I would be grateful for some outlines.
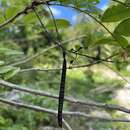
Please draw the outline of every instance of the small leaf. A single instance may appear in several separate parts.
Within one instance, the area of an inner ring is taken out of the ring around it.
[[[125,48],[129,45],[128,44],[127,38],[126,40],[123,36],[117,35],[115,37],[118,43],[118,45],[124,48]]]
[[[6,55],[23,55],[23,52],[15,50],[9,50],[9,51],[4,54]]]
[[[1,115],[0,117],[0,125],[4,125],[6,122],[6,121]]]
[[[66,28],[70,26],[71,25],[70,22],[64,19],[56,19],[56,23],[58,28]],[[50,30],[51,29],[55,28],[55,26],[53,22],[54,21],[50,21],[47,26]]]
[[[120,5],[114,5],[108,8],[104,13],[101,19],[103,23],[104,22],[116,22],[126,18],[130,17],[130,9],[125,7],[125,6],[118,4]]]
[[[14,68],[11,66],[2,66],[4,67],[0,67],[0,74],[3,74],[8,72],[12,70]]]
[[[8,7],[6,10],[6,17],[7,19],[13,17],[15,14],[16,16],[16,14],[19,10],[15,7]]]
[[[12,70],[4,74],[4,79],[6,80],[11,78],[17,74],[20,70],[20,68],[16,67],[15,66]]]
[[[2,23],[6,20],[5,19],[2,12],[0,10],[0,23]]]
[[[95,42],[94,45],[105,44],[113,45],[117,44],[115,40],[111,37],[106,37],[108,38],[103,38]]]
[[[104,38],[99,40],[94,43],[94,45],[105,44],[111,45],[120,46],[124,48],[128,46],[128,41],[122,36],[118,35],[114,35],[115,38],[111,37]]]
[[[30,14],[24,16],[23,21],[26,23],[24,24],[31,23],[35,23],[37,20],[37,18],[36,18],[34,13],[30,13]]]
[[[114,33],[119,35],[130,36],[130,18],[126,19],[120,23],[119,23],[117,27],[115,28]]]
[[[22,55],[24,53],[17,50],[10,49],[2,47],[0,47],[0,54],[9,55]]]

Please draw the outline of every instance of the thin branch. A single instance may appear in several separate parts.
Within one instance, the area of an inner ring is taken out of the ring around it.
[[[35,7],[41,4],[44,4],[50,0],[45,0],[47,1],[42,1],[42,2],[40,1],[36,2],[38,1],[34,1],[31,3],[32,4],[28,6],[22,11],[15,16],[14,15],[14,19],[13,17],[12,20],[8,20],[11,21],[13,20],[14,21],[16,18],[17,17],[21,15],[22,14],[27,14],[29,10],[30,11],[31,10],[32,12],[32,9],[35,13],[41,24],[43,28],[47,33],[48,35],[48,32],[45,27],[40,18],[35,9]],[[98,20],[92,15],[88,12],[85,11],[73,6],[68,5],[54,4],[56,5],[68,7],[70,7],[80,11],[81,12],[85,13],[91,17],[98,23],[104,27],[107,31],[109,33],[113,36],[114,39],[116,37],[112,34],[114,33],[112,33],[107,29],[109,28],[107,28]],[[39,53],[35,55],[26,59],[22,59],[24,60],[17,62],[19,63],[10,64],[13,66],[17,66],[15,65],[26,63],[26,62],[31,60],[32,59],[33,59],[38,56],[42,54],[40,53]],[[61,44],[58,43],[60,42],[54,42],[58,45],[56,46],[59,46],[64,52],[65,50]],[[56,27],[57,35],[58,33],[57,26],[55,21],[54,21]],[[86,55],[80,54],[78,55],[84,56]],[[9,23],[7,22],[8,23],[4,24],[4,26]],[[53,14],[51,11],[52,16],[53,18]],[[49,9],[50,9],[49,6],[47,5]],[[50,4],[49,5],[53,5],[51,4]],[[44,49],[43,52],[44,54]],[[74,53],[73,51],[72,53]],[[88,57],[87,55],[86,57]]]
[[[108,62],[113,62],[115,61],[110,61],[107,59],[98,58],[98,60],[96,57],[85,54],[80,53],[76,51],[67,50],[68,52],[81,56],[85,57],[89,59],[101,61]]]
[[[114,34],[102,23],[95,17],[92,15],[91,14],[91,13],[85,10],[83,10],[75,6],[69,5],[64,5],[60,3],[61,4],[55,3],[49,3],[49,5],[51,5],[56,6],[54,5],[59,6],[68,7],[76,10],[82,13],[86,14],[94,20],[106,30],[113,38],[114,39],[118,42],[116,43],[119,43],[120,46],[123,50],[124,48],[118,41],[118,40]]]
[[[30,11],[34,10],[36,6],[44,4],[47,2],[51,1],[49,0],[45,0],[43,1],[34,1],[30,4],[32,5],[27,6],[23,11],[18,12],[15,16],[8,20],[4,23],[0,25],[0,28],[2,28],[10,23],[12,23],[15,19],[24,14],[28,14]],[[103,24],[96,18],[88,12],[80,9],[81,8],[78,8],[74,6],[68,5],[64,5],[60,3],[61,4],[53,3],[54,4],[48,3],[48,5],[54,5],[68,7],[75,9],[81,12],[86,14],[92,18],[93,19],[105,29],[114,39],[118,42],[118,41],[114,34]],[[122,48],[123,49],[124,49],[122,45],[120,43],[120,45]]]
[[[92,101],[86,101],[75,99],[76,98],[65,97],[65,98],[64,100],[71,103],[77,103],[75,104],[85,105],[89,106],[102,108],[110,110],[113,110],[122,111],[122,112],[130,114],[130,109],[128,109],[124,107],[116,105],[108,104],[104,103],[100,103]],[[42,96],[48,97],[54,99],[58,99],[59,97],[58,95],[54,95],[54,94],[43,91],[32,89],[26,88],[22,86],[18,85],[5,81],[1,79],[0,81],[0,85],[4,86],[5,87],[15,89],[19,91],[32,94]]]
[[[14,63],[8,63],[7,65],[13,66],[17,66],[25,63],[37,58],[38,56],[42,55],[42,54],[47,52],[52,49],[57,47],[59,45],[52,45],[52,46],[42,50],[42,51],[39,52],[32,56],[23,58],[19,60]],[[63,41],[60,43],[64,44],[72,42],[76,40],[79,40],[86,37],[86,35],[83,35],[76,38],[74,38],[67,40]]]
[[[18,72],[21,73],[33,71],[58,71],[62,69],[63,68],[29,68],[27,69],[22,69]],[[73,70],[73,67],[72,68]],[[68,67],[68,69],[69,69],[69,68]]]
[[[28,58],[25,57],[24,59],[21,60],[20,58],[20,60],[15,62],[16,63],[6,64],[12,66],[17,66],[21,64],[23,64],[30,61],[31,60],[35,59],[36,58],[44,53],[45,53],[50,50],[58,46],[59,45],[52,45],[52,46],[45,49],[38,53],[37,53],[34,55],[30,57],[26,57]],[[113,57],[118,55],[120,53],[117,53],[104,59],[98,59],[98,60],[93,62],[93,63],[82,65],[75,66],[71,67],[69,67],[66,69],[76,68],[89,67],[93,65],[97,64],[103,61],[108,62],[113,62],[108,60],[112,58],[113,58]],[[64,44],[68,42],[76,40],[77,39],[73,39],[69,40],[62,42],[62,44]],[[44,68],[43,70],[36,68],[38,69],[34,68],[31,68],[33,69],[29,69],[29,71],[37,70],[38,72],[38,70],[41,71],[39,70],[44,71]],[[95,59],[93,57],[86,55],[84,55],[85,57]],[[60,68],[56,69],[53,70],[59,70]],[[21,71],[22,72],[25,70]],[[52,70],[51,68],[50,70]]]
[[[15,106],[19,108],[22,107],[20,108],[25,108],[39,112],[45,112],[49,114],[52,114],[57,115],[57,112],[53,110],[44,108],[42,107],[31,105],[29,105],[17,102],[11,101],[7,99],[1,98],[0,96],[0,102],[13,106]]]
[[[81,68],[93,66],[93,65],[98,64],[103,61],[110,62],[108,60],[118,55],[118,53],[117,53],[115,54],[114,54],[104,59],[101,59],[100,61],[100,59],[96,61],[95,61],[92,63],[82,65],[78,65],[67,67],[67,69],[70,69]],[[48,69],[44,68],[31,68],[27,69],[23,69],[19,72],[23,73],[21,72],[37,71],[57,71],[63,69],[61,68],[46,68]]]
[[[52,11],[48,4],[45,5],[48,7],[48,8],[52,17],[53,22],[55,26],[55,28],[57,35],[57,39],[60,35],[59,32],[56,21],[55,19]]]
[[[44,34],[48,36],[48,32],[45,26],[40,17],[34,7],[33,10],[36,16],[40,23],[41,27],[42,27],[44,32],[46,33]]]
[[[14,16],[5,22],[1,24],[0,25],[0,29],[13,22],[14,20],[15,22],[15,19],[24,14],[24,11],[22,11],[18,13]]]
[[[51,49],[56,47],[56,45],[52,45],[54,46],[49,47],[45,49],[44,49],[38,53],[36,53],[36,54],[29,57],[25,57],[22,61],[21,58],[18,62],[17,60],[15,63],[8,64],[12,66],[17,66],[28,62],[32,60],[46,52],[50,50]]]
[[[32,71],[58,71],[63,69],[61,68],[31,68],[27,69],[24,69],[20,70],[19,74],[20,73]],[[70,66],[69,66],[65,69],[74,69],[83,68],[90,67],[94,65],[99,64],[99,61],[97,61],[92,63],[80,65]]]
[[[96,60],[96,58],[94,57],[83,54],[78,53],[78,52],[66,50],[61,44],[61,42],[58,38],[57,40],[59,41],[54,41],[54,43],[55,43],[61,48],[64,53],[68,53],[66,52],[77,54],[81,56],[86,56],[84,57],[90,58],[94,60]],[[49,4],[45,3],[47,6],[50,12],[55,26],[57,37],[57,39],[60,35],[58,29],[57,24],[55,20],[54,16],[49,6]],[[105,28],[113,37],[114,38],[117,40],[115,36],[114,37],[113,33],[112,33],[107,29],[109,28],[107,28],[98,20],[92,15],[88,12],[85,11],[87,14],[88,15],[91,17],[97,22]],[[40,17],[37,13],[35,9],[34,7],[34,11],[39,21],[40,22],[44,32],[45,29],[47,35],[49,36],[47,37],[50,37],[48,32],[45,27]],[[79,9],[80,11],[80,9],[76,7],[74,8],[78,10]],[[103,59],[97,59],[101,61]],[[108,60],[107,62],[109,62]],[[112,62],[111,60],[110,62]]]
[[[63,69],[61,68],[27,68],[29,69],[24,69],[20,70],[19,74],[20,73],[22,73],[32,71],[59,71]],[[90,67],[96,64],[99,64],[99,61],[96,62],[82,65],[69,66],[65,69],[77,69],[75,68],[79,69],[77,68],[83,68]]]
[[[64,124],[68,130],[72,130],[72,129],[68,123],[65,119],[62,119],[62,120]]]
[[[54,42],[60,49],[61,47],[62,52],[66,54],[66,50],[65,49],[62,45],[60,40],[58,38],[58,41],[52,38],[52,37],[49,33],[49,32],[44,25],[44,24],[41,19],[39,15],[36,11],[34,7],[33,9],[34,11],[36,16],[40,23],[43,30],[43,32],[44,30],[47,37],[48,40],[49,38],[49,40]],[[54,25],[56,26],[56,31],[58,37],[59,34],[57,28],[58,30],[57,25],[55,21],[56,20],[52,20],[54,21]],[[49,10],[51,11],[51,10],[48,5],[47,2],[44,1],[44,4],[48,6]],[[52,13],[52,17],[53,17],[53,13],[51,12]]]
[[[25,8],[25,9],[19,12],[14,16],[8,20],[1,24],[0,25],[0,29],[11,23],[16,20],[16,19],[22,15],[25,15],[32,11],[33,11],[33,9],[37,6],[44,4],[45,2],[49,2],[51,0],[45,0],[43,1],[32,1],[32,3],[26,7]]]
[[[54,5],[58,6],[62,6],[72,8],[81,12],[88,15],[89,16],[102,26],[109,34],[111,34],[112,37],[114,37],[112,31],[111,33],[109,29],[108,31],[108,28],[104,25],[96,18],[92,15],[90,14],[91,13],[84,10],[81,10],[80,8],[70,5],[64,5],[60,3],[61,4],[55,3],[51,4],[50,2],[49,5],[53,5],[56,6]]]
[[[4,103],[5,104],[12,105],[10,106],[15,106],[17,108],[23,108],[31,110],[38,112],[43,112],[53,115],[57,116],[57,111],[50,109],[45,108],[38,106],[25,104],[17,102],[12,101],[2,98],[0,98],[0,102]],[[72,116],[83,117],[85,118],[94,120],[99,121],[114,122],[130,122],[130,120],[128,119],[120,119],[120,118],[118,119],[103,117],[94,116],[87,114],[83,112],[80,112],[76,111],[78,112],[69,111],[65,111],[63,112],[64,116]]]
[[[108,65],[104,63],[102,63],[102,64],[114,72],[123,80],[127,83],[130,84],[130,82],[121,74],[117,71],[113,69],[113,68]]]
[[[35,55],[28,57],[26,57],[15,62],[16,63],[11,63],[10,65],[10,63],[6,65],[15,66],[17,66],[23,64],[32,60],[36,58],[44,53],[45,53],[50,50],[58,46],[59,45],[52,45],[52,46],[42,50],[41,52],[35,54]],[[118,56],[116,55],[113,56],[111,56],[107,58],[103,59],[97,59],[99,60],[95,61],[94,65],[96,63],[102,62],[100,61],[109,62],[115,62],[108,59],[110,59],[115,56]],[[96,60],[96,58],[95,57],[84,54],[83,54],[76,52],[71,52],[71,53],[77,54],[84,57],[94,60]],[[93,64],[83,65],[84,68],[85,66],[88,67],[92,65],[94,64],[92,63]],[[81,68],[83,66],[81,64],[81,67],[79,66],[72,67],[75,68]]]

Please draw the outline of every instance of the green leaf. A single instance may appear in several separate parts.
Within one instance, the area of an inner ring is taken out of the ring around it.
[[[14,14],[15,16],[18,11],[19,11],[18,8],[14,7],[8,7],[6,10],[6,18],[8,19],[14,16]]]
[[[95,42],[94,45],[104,44],[115,45],[118,43],[111,37],[106,37],[108,38],[103,38]]]
[[[15,67],[10,71],[8,71],[8,72],[4,74],[4,79],[6,80],[11,78],[17,74],[20,70],[20,68],[16,67]]]
[[[26,24],[29,23],[35,23],[37,20],[37,18],[36,18],[34,13],[30,13],[30,14],[24,16],[23,20]]]
[[[0,67],[0,74],[3,74],[8,72],[12,70],[14,68],[11,66],[2,66],[4,67]]]
[[[22,55],[24,53],[17,50],[14,50],[2,47],[0,47],[0,54],[9,55]]]
[[[23,6],[27,5],[32,2],[32,0],[10,0],[11,4],[13,5],[17,5],[20,6],[18,5]]]
[[[3,53],[8,51],[9,49],[2,47],[0,47],[0,53]]]
[[[100,0],[88,0],[88,2],[97,4],[100,3]]]
[[[108,8],[104,13],[101,19],[103,23],[104,22],[116,22],[126,18],[130,17],[130,9],[125,7],[125,6],[118,4],[120,5],[114,5]]]
[[[6,121],[1,115],[0,117],[0,125],[4,125],[6,122]]]
[[[24,53],[20,51],[14,50],[9,50],[9,51],[4,54],[7,55],[23,55]]]
[[[129,54],[130,54],[130,45],[128,45],[126,49]]]
[[[3,66],[5,62],[4,61],[0,61],[0,67],[2,64]]]
[[[4,22],[5,20],[5,19],[3,15],[2,11],[0,11],[0,24]]]
[[[115,35],[115,39],[111,37],[104,38],[99,40],[94,43],[94,45],[105,44],[111,45],[120,46],[124,48],[128,46],[128,41],[123,37],[119,35]]]
[[[128,6],[129,3],[130,6],[130,0],[125,0],[125,2]]]
[[[57,19],[55,20],[58,28],[66,28],[70,26],[71,25],[70,22],[64,19]],[[54,21],[50,21],[47,26],[50,30],[51,29],[55,28],[55,26],[53,22]]]
[[[2,66],[4,67],[0,67],[0,73],[4,78],[6,80],[11,78],[17,74],[20,70],[20,68],[18,67],[6,66]]]
[[[119,23],[117,27],[115,28],[114,33],[119,35],[130,36],[130,18],[126,19],[120,23]]]
[[[123,36],[117,35],[115,35],[115,37],[118,43],[118,45],[124,48],[125,48],[129,45],[128,44],[127,38],[126,40]]]

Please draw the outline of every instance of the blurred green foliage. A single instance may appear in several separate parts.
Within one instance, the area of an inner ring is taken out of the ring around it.
[[[101,58],[106,58],[116,53],[120,54],[110,59],[114,61],[111,65],[106,62],[111,68],[108,68],[102,64],[98,64],[93,67],[88,67],[69,70],[67,71],[66,92],[66,96],[74,97],[78,99],[98,101],[101,102],[117,104],[116,100],[113,97],[114,93],[124,85],[124,81],[116,78],[117,77],[110,78],[111,73],[107,70],[111,69],[115,72],[117,71],[122,74],[129,76],[127,69],[129,66],[129,41],[129,37],[130,26],[128,8],[123,6],[114,4],[109,7],[104,12],[96,7],[96,4],[100,2],[99,0],[89,0],[85,1],[81,0],[76,1],[74,0],[53,0],[56,1],[61,2],[66,5],[73,5],[79,8],[89,10],[94,16],[105,24],[113,33],[114,38],[100,26],[93,19],[86,17],[86,15],[81,14],[77,17],[78,21],[75,25],[71,25],[70,22],[64,19],[56,19],[56,23],[58,24],[58,29],[60,33],[60,40],[65,41],[80,36],[84,36],[78,40],[74,40],[62,45],[69,50],[74,50],[79,53],[96,57],[97,55],[97,48],[101,47]],[[10,81],[10,82],[38,90],[41,90],[49,92],[53,94],[58,94],[60,81],[60,71],[33,71],[21,72],[22,69],[35,68],[47,68],[60,67],[62,63],[62,58],[60,49],[56,47],[45,52],[25,63],[14,65],[25,58],[30,57],[41,52],[54,44],[51,40],[46,38],[37,18],[33,12],[32,12],[24,16],[19,17],[17,20],[3,28],[0,29],[0,78]],[[40,127],[49,126],[57,127],[56,117],[47,114],[13,107],[0,103],[0,130],[39,130]],[[91,120],[87,120],[80,118],[74,118],[66,117],[66,119],[70,124],[74,130],[84,130],[88,129],[97,130],[129,130],[130,128],[129,124],[121,123],[117,123],[95,122]],[[0,24],[1,24],[21,10],[31,2],[31,0],[1,0],[0,11]],[[23,101],[24,103],[36,105],[56,110],[57,110],[58,101],[44,97],[35,96],[28,94],[18,94],[18,101]],[[51,18],[50,12],[43,6],[39,6],[37,9],[41,18],[54,40],[56,39],[55,27]],[[88,64],[95,62],[91,59],[84,56],[80,56],[72,53],[68,53],[67,58],[68,66]],[[101,109],[80,106],[64,102],[64,110],[81,111],[88,113],[90,113],[95,110],[102,111]],[[8,94],[14,91],[0,86],[0,96],[8,98]],[[110,111],[106,110],[105,112],[111,116],[117,116],[115,111]],[[110,27],[109,22],[114,22]],[[105,76],[105,70],[109,74]],[[121,15],[118,14],[123,11]],[[12,97],[16,95],[13,93]]]

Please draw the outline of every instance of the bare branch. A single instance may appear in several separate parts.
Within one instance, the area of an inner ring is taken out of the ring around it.
[[[20,72],[20,73],[32,71],[58,71],[63,69],[61,68],[30,68],[26,69],[22,69]],[[97,61],[97,62],[85,64],[83,65],[79,65],[71,66],[69,67],[68,65],[67,69],[72,69],[79,68],[83,68],[90,67],[98,63],[100,61]]]
[[[72,130],[72,129],[68,123],[65,119],[62,119],[64,124],[68,130]]]
[[[49,114],[53,114],[53,115],[57,116],[57,111],[50,109],[45,108],[38,106],[33,105],[29,105],[17,102],[12,101],[2,98],[0,98],[0,102],[2,102],[2,103],[17,107],[18,108],[24,108],[38,112],[44,112]],[[75,111],[77,112],[69,111],[65,111],[63,112],[64,116],[72,116],[83,117],[89,119],[100,121],[113,122],[130,122],[130,120],[128,119],[123,119],[117,118],[119,119],[110,118],[102,117],[94,116],[87,114],[83,112]]]
[[[110,110],[115,110],[124,112],[130,114],[130,109],[128,109],[124,107],[116,105],[108,104],[104,103],[100,103],[92,101],[86,101],[75,99],[76,98],[65,97],[65,101],[78,104],[82,105],[86,105],[89,106],[102,108]],[[22,86],[16,85],[9,82],[5,81],[1,79],[0,81],[0,85],[10,88],[18,90],[24,92],[36,95],[43,96],[55,99],[58,99],[59,98],[58,95],[54,95],[54,94],[43,91],[32,89],[26,88]]]

